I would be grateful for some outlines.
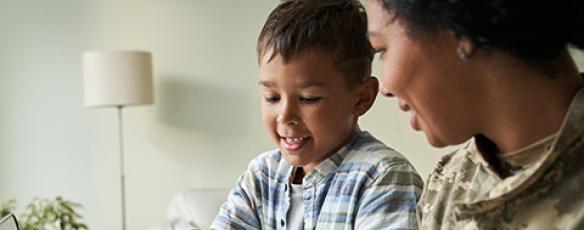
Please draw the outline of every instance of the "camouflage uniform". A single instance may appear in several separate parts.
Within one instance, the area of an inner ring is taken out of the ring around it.
[[[417,208],[418,219],[421,229],[584,229],[584,88],[575,97],[559,132],[521,150],[498,157],[509,173],[507,177],[501,177],[492,165],[487,162],[477,147],[477,137],[466,143],[457,151],[443,157],[429,178]]]

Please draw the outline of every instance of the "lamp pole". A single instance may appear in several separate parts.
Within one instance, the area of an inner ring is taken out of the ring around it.
[[[126,230],[126,214],[125,191],[125,180],[124,161],[124,157],[123,134],[123,121],[122,112],[123,106],[121,105],[117,105],[119,106],[116,106],[118,113],[118,118],[119,138],[119,142],[120,164],[120,171],[121,193],[121,200],[122,222],[122,230]]]
[[[144,105],[153,103],[152,58],[150,52],[140,51],[120,51],[88,51],[83,53],[83,68],[85,107],[115,107],[118,113],[119,145],[119,154],[121,201],[122,229],[126,230],[126,204],[124,150],[123,117],[123,108],[130,105]]]

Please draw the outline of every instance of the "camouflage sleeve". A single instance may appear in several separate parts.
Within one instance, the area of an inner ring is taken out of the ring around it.
[[[424,197],[426,196],[427,188],[424,188],[420,199],[417,204],[416,209],[417,220],[420,226],[422,224],[423,214],[422,207],[425,205],[424,200],[425,200]],[[433,174],[432,173],[428,175],[427,178],[426,182],[428,183]],[[428,186],[427,184],[426,186]]]

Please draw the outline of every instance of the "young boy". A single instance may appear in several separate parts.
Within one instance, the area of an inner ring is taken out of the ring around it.
[[[212,229],[417,229],[415,208],[422,188],[422,181],[412,166],[403,156],[386,146],[366,132],[360,130],[357,125],[358,118],[371,108],[378,91],[378,81],[370,75],[373,52],[366,36],[367,21],[363,8],[357,0],[288,0],[281,3],[269,16],[259,36],[258,53],[263,122],[270,136],[279,148],[262,154],[249,164],[249,168],[240,178],[211,226]]]

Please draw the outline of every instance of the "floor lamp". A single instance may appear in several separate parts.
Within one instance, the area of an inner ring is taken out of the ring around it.
[[[153,103],[153,92],[151,54],[147,52],[131,51],[91,51],[83,53],[83,58],[84,98],[86,107],[116,107],[118,114],[118,128],[120,164],[121,199],[122,225],[122,229],[126,230],[126,211],[124,157],[123,132],[123,122],[122,111],[125,106],[151,104]]]

